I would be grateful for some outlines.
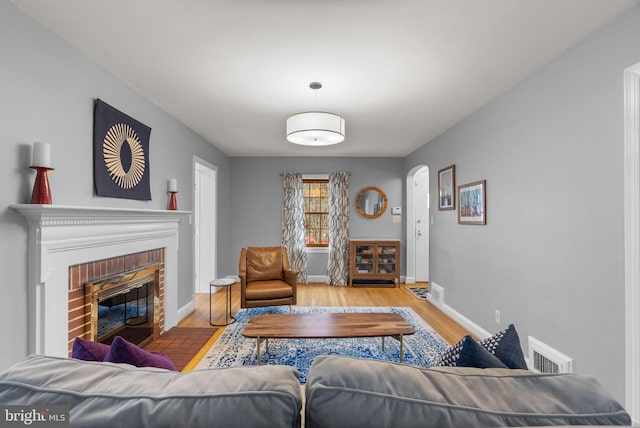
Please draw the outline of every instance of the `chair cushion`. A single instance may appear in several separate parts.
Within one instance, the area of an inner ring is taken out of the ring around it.
[[[283,271],[282,252],[281,247],[268,247],[264,248],[250,247],[247,250],[247,282],[257,281],[280,280],[284,280]]]
[[[254,281],[247,284],[245,295],[247,300],[265,300],[285,298],[293,296],[293,289],[291,285],[283,281],[277,280],[270,280],[266,281]]]

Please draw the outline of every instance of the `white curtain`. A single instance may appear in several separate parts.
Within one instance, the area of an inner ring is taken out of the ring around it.
[[[282,216],[282,246],[285,247],[288,253],[291,269],[299,272],[298,279],[298,283],[307,284],[307,259],[305,237],[305,216],[303,190],[303,180],[302,173],[283,173],[283,185],[284,191],[283,195]]]
[[[327,284],[344,286],[348,285],[349,269],[349,172],[336,172],[329,175],[329,183],[328,187],[329,199],[329,214],[328,218],[329,240],[328,274]]]

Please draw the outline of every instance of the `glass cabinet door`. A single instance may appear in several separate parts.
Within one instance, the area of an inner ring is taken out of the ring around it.
[[[395,245],[378,245],[378,254],[377,273],[382,274],[396,274],[396,250]]]
[[[356,245],[355,250],[356,265],[356,269],[358,273],[369,273],[373,272],[374,268],[374,245]]]

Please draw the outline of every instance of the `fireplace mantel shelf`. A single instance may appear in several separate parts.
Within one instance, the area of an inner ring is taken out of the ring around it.
[[[191,211],[157,210],[103,207],[26,204],[13,204],[9,207],[19,212],[28,221],[29,257],[29,299],[30,353],[60,356],[68,356],[69,335],[69,273],[71,266],[164,248],[164,328],[169,329],[177,324],[178,312],[177,285],[179,228],[184,228],[188,233],[189,225],[184,224],[186,219],[191,224]]]
[[[18,211],[31,223],[46,223],[59,225],[70,224],[77,224],[98,223],[102,224],[116,222],[133,222],[156,221],[160,222],[169,221],[180,221],[180,217],[192,215],[191,211],[157,210],[104,207],[71,206],[61,205],[19,204],[13,204],[9,207]]]

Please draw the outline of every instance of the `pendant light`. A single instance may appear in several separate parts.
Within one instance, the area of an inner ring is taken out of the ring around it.
[[[341,117],[332,113],[316,111],[310,111],[296,114],[288,118],[286,124],[287,140],[295,144],[311,146],[323,146],[336,144],[345,140],[345,120]],[[317,109],[317,90],[323,87],[320,82],[311,82],[309,87],[315,91],[316,103]]]

